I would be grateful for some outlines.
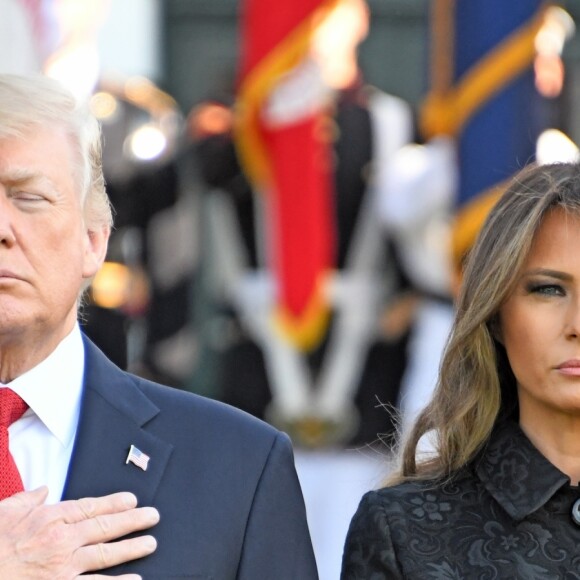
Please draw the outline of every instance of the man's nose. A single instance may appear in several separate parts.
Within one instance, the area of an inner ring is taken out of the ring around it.
[[[5,189],[0,184],[0,246],[5,247],[10,247],[14,245],[15,241],[15,236],[13,230],[13,224],[11,214],[12,214],[10,205],[6,195]]]

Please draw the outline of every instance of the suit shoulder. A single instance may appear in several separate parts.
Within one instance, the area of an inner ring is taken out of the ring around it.
[[[267,423],[241,410],[216,400],[168,386],[159,384],[133,375],[137,386],[160,410],[162,415],[168,417],[176,423],[180,421],[194,429],[200,429],[208,434],[218,430],[223,438],[228,435],[237,437],[241,436],[253,437],[272,442],[282,433]]]

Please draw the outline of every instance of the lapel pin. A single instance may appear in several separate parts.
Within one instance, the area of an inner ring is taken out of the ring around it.
[[[131,445],[129,452],[126,459],[126,464],[131,463],[139,467],[144,471],[148,470],[147,469],[150,458],[149,456],[138,449],[135,445]]]

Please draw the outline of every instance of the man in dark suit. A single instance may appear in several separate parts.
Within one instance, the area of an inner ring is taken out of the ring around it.
[[[271,427],[231,407],[153,383],[119,370],[81,333],[77,320],[79,297],[104,260],[111,227],[111,212],[102,177],[99,127],[94,118],[59,85],[47,79],[0,75],[0,422],[4,413],[20,416],[8,428],[9,444],[0,439],[0,450],[9,446],[0,477],[0,498],[20,490],[48,486],[48,504],[131,491],[142,505],[155,507],[161,519],[151,531],[158,545],[154,554],[113,567],[123,558],[107,559],[112,544],[98,545],[120,535],[112,533],[93,542],[105,554],[93,569],[105,569],[107,574],[137,573],[148,579],[182,578],[307,580],[318,578],[289,439]],[[124,530],[132,532],[151,525],[152,519]]]

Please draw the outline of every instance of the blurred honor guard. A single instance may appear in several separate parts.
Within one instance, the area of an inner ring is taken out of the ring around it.
[[[90,301],[85,309],[87,334],[119,365],[139,374],[175,386],[182,386],[185,377],[189,375],[196,357],[195,335],[190,314],[191,304],[190,297],[196,263],[197,218],[193,196],[181,174],[181,152],[178,145],[183,118],[173,98],[147,79],[140,77],[131,77],[119,82],[102,79],[90,101],[92,110],[102,124],[106,146],[103,156],[104,168],[109,194],[116,211],[116,227],[111,239],[106,263],[95,278],[90,289]]]
[[[220,107],[216,103],[193,110],[191,118],[202,175],[213,188],[207,202],[213,240],[216,288],[214,300],[222,299],[224,318],[230,317],[230,343],[223,346],[221,384],[224,399],[287,429],[297,443],[311,448],[375,441],[378,433],[393,430],[382,404],[395,404],[404,367],[408,329],[404,326],[387,335],[381,322],[386,308],[407,283],[378,212],[379,192],[378,170],[400,147],[414,138],[411,108],[403,101],[363,84],[355,51],[368,32],[368,8],[362,0],[292,2],[282,11],[267,1],[250,0],[244,4],[241,74],[237,95],[234,137],[245,176],[240,170],[227,125],[212,133],[205,114]]]

